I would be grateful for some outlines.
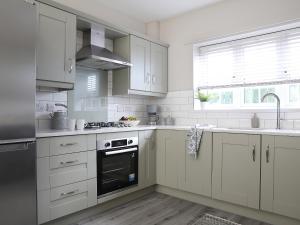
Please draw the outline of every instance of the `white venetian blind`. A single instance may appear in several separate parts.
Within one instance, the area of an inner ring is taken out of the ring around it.
[[[196,88],[205,89],[259,85],[277,84],[286,83],[293,83],[300,82],[300,28],[294,28],[292,29],[246,38],[201,47],[197,47],[194,56],[194,85]]]

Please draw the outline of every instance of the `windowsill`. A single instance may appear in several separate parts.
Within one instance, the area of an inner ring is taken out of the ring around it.
[[[259,112],[264,113],[264,112],[268,113],[272,113],[277,111],[276,106],[273,108],[252,108],[234,109],[227,108],[221,109],[194,109],[195,112],[242,112],[244,113],[249,112],[253,113],[255,112]],[[300,112],[300,108],[280,108],[280,110],[282,113],[287,112]]]

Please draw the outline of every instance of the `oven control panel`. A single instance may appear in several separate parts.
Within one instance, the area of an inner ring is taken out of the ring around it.
[[[105,140],[97,141],[97,150],[102,150],[118,148],[125,147],[134,146],[138,145],[138,137],[132,137],[128,138],[122,138],[110,140]]]

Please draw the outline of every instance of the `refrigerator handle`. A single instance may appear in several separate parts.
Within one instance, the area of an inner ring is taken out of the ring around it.
[[[4,152],[21,151],[25,151],[29,150],[32,144],[34,144],[34,142],[25,142],[27,143],[22,143],[10,144],[0,145],[0,153]]]

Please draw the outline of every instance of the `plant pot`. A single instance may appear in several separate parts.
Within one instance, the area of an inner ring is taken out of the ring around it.
[[[200,100],[200,105],[202,110],[204,110],[206,107],[207,102],[201,102]]]

